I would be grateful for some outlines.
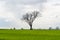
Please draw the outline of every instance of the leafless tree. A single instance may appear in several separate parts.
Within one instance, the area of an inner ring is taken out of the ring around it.
[[[30,30],[32,30],[32,25],[37,16],[38,16],[39,12],[40,11],[34,11],[30,13],[25,13],[27,14],[23,15],[22,19],[26,21],[29,25],[30,26]]]

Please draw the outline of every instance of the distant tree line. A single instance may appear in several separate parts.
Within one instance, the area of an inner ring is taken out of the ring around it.
[[[60,28],[58,26],[54,29],[51,27],[50,27],[47,29],[40,29],[42,28],[38,29],[32,29],[35,30],[60,30]],[[15,26],[14,28],[9,28],[12,30],[16,30]],[[23,28],[19,29],[22,30],[26,30]],[[28,28],[27,30],[29,30]]]

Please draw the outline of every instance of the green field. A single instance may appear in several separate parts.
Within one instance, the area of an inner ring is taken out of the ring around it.
[[[0,40],[60,40],[60,30],[0,30]]]

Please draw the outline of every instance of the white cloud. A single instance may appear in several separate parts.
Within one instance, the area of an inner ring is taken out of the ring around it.
[[[38,22],[36,18],[37,23],[34,25],[35,27],[37,27],[36,24],[38,24],[39,27],[38,28],[40,27],[40,28],[49,28],[49,27],[53,27],[54,28],[58,26],[60,26],[60,11],[59,10],[60,10],[60,6],[57,6],[57,5],[53,5],[53,3],[50,2],[48,2],[45,4],[45,9],[44,12],[42,13],[42,18],[40,18],[38,19]],[[52,0],[51,0],[52,1]],[[54,3],[55,4],[55,3]]]
[[[60,1],[58,0],[46,0],[48,1],[44,0],[46,1],[42,0],[44,1],[40,0],[0,0],[0,21],[3,17],[4,22],[5,22],[9,23],[10,21],[9,27],[10,26],[11,28],[12,26],[17,28],[21,28],[21,27],[25,28],[29,28],[28,24],[24,22],[23,23],[20,19],[24,13],[29,12],[35,10],[41,11],[42,15],[42,17],[38,18],[34,21],[33,28],[39,28],[39,27],[43,28],[48,28],[49,25],[49,27],[52,26],[52,27],[58,25],[56,26],[60,26],[60,13],[59,9],[60,11],[60,6],[55,5],[60,3]],[[22,24],[21,25],[21,23],[22,23]],[[5,28],[5,27],[4,26],[4,28]],[[7,26],[7,28],[8,28],[8,27]],[[38,27],[37,27],[37,26],[38,26]]]

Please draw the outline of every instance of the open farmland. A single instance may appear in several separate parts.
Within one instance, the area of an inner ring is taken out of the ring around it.
[[[0,30],[0,40],[60,40],[60,30]]]

